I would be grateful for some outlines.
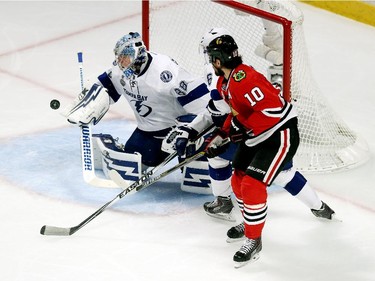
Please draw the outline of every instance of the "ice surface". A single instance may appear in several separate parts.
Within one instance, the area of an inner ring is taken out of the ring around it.
[[[209,280],[316,281],[375,281],[375,224],[375,192],[373,187],[375,180],[375,165],[373,155],[375,148],[375,96],[373,82],[373,63],[375,59],[375,28],[299,3],[305,15],[305,34],[315,78],[336,112],[356,131],[367,140],[371,153],[370,161],[356,169],[334,174],[307,176],[322,198],[338,213],[343,223],[317,220],[304,205],[279,189],[270,189],[269,204],[269,216],[265,227],[261,257],[257,262],[237,270],[233,266],[232,257],[242,244],[226,244],[225,239],[227,230],[232,224],[205,216],[201,204],[213,197],[180,192],[178,186],[178,173],[136,194],[127,196],[72,236],[66,237],[49,237],[38,234],[43,225],[74,227],[121,191],[116,189],[105,189],[88,186],[83,181],[80,167],[79,130],[69,124],[56,112],[49,109],[49,101],[55,98],[61,101],[62,108],[75,97],[79,88],[79,76],[75,53],[84,52],[85,79],[93,79],[111,65],[113,45],[124,33],[140,29],[140,6],[138,2],[123,1],[107,2],[0,2],[0,93],[0,200],[0,279],[9,281],[96,280]],[[93,131],[110,133],[123,138],[134,128],[134,120],[125,102],[119,102]]]

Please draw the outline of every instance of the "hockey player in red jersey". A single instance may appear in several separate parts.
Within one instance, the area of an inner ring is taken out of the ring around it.
[[[220,76],[217,85],[217,90],[229,105],[231,110],[217,138],[229,137],[231,141],[237,143],[238,147],[232,163],[234,171],[231,181],[233,191],[243,215],[246,240],[241,248],[234,255],[235,266],[239,267],[252,260],[257,259],[262,248],[261,236],[267,215],[267,186],[271,184],[287,163],[291,162],[299,145],[298,121],[296,112],[292,105],[280,95],[280,90],[276,89],[265,77],[250,66],[243,64],[242,59],[238,52],[237,44],[231,36],[225,35],[213,39],[206,48],[206,54],[215,71],[216,75]],[[216,151],[214,146],[208,149],[208,155],[214,156],[223,151]],[[214,136],[212,143],[216,141]]]

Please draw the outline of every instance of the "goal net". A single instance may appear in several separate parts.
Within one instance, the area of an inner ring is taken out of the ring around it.
[[[204,76],[204,57],[199,52],[199,45],[202,35],[214,27],[223,27],[229,31],[236,41],[239,47],[239,52],[242,56],[245,63],[251,65],[267,77],[270,66],[280,63],[276,57],[265,55],[259,55],[266,41],[281,40],[280,50],[283,76],[283,95],[295,105],[298,112],[301,143],[293,163],[298,170],[308,172],[323,172],[340,170],[356,166],[368,160],[368,151],[367,144],[361,139],[335,114],[322,94],[313,78],[309,64],[303,29],[303,14],[293,2],[277,0],[231,1],[225,1],[143,1],[143,38],[151,51],[166,54],[190,71],[198,75]]]

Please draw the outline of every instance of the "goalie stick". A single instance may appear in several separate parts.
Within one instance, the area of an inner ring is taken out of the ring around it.
[[[156,174],[154,173],[173,159],[173,158],[177,156],[176,152],[171,154],[160,164],[144,174],[141,178],[129,186],[121,192],[114,198],[110,201],[105,204],[92,214],[76,226],[70,227],[58,227],[45,225],[40,229],[40,234],[44,235],[63,236],[69,236],[73,234],[83,227],[99,215],[106,209],[121,199],[127,194],[133,191],[133,190],[138,191],[154,183],[167,176],[173,172],[179,169],[185,165],[205,155],[205,151],[201,151],[177,164],[169,169],[154,177],[150,178],[151,175]],[[197,139],[214,127],[213,125],[212,125],[198,135]],[[227,139],[221,144],[223,145],[229,142],[229,139]]]
[[[84,181],[89,184],[94,186],[103,187],[116,188],[120,187],[113,181],[108,179],[98,177],[95,172],[94,160],[93,153],[92,132],[90,124],[86,125],[80,125],[81,132],[80,141],[81,147],[82,169]],[[77,52],[80,77],[81,91],[85,90],[84,89],[83,66],[83,56],[82,52]]]

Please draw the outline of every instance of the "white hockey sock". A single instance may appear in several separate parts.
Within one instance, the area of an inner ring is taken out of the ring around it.
[[[319,198],[317,194],[309,184],[307,181],[304,186],[300,192],[296,195],[294,196],[298,199],[304,204],[311,209],[320,209],[322,202],[320,198]]]

